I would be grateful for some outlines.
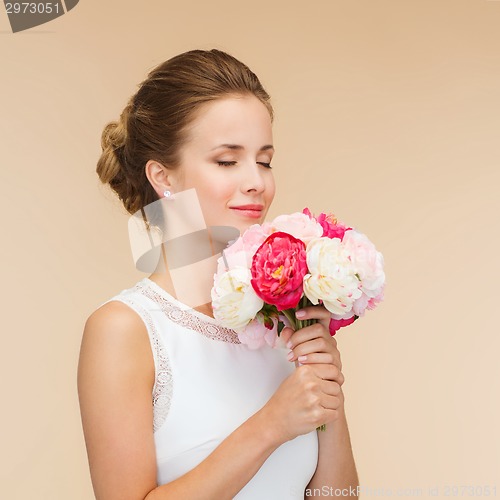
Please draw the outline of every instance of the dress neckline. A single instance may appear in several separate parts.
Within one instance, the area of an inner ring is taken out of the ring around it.
[[[181,309],[186,310],[190,313],[196,316],[202,320],[210,323],[214,325],[221,326],[219,322],[214,318],[205,314],[182,302],[177,299],[169,293],[163,288],[155,282],[147,277],[146,277],[141,281],[147,286],[148,286],[166,300],[172,303]]]

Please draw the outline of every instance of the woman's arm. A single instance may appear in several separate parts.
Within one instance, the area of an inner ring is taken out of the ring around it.
[[[317,496],[321,496],[322,488],[326,488],[330,496],[334,496],[336,490],[338,490],[339,496],[343,498],[347,497],[353,499],[357,499],[359,482],[353,455],[343,401],[344,397],[342,392],[342,404],[339,408],[339,418],[326,426],[326,431],[318,431],[319,451],[319,457],[316,471],[307,487],[311,490],[311,494],[305,497],[305,499]],[[314,494],[315,488],[318,495]]]
[[[325,367],[333,368],[335,376],[331,379],[337,382],[334,395],[338,401],[336,408],[338,416],[333,422],[326,425],[326,430],[318,432],[319,455],[317,468],[306,489],[305,498],[327,496],[335,496],[335,490],[340,497],[358,498],[358,491],[359,481],[354,460],[346,418],[344,404],[345,398],[341,387],[344,382],[344,377],[341,371],[342,365],[336,339],[329,334],[330,313],[323,305],[309,306],[302,309],[306,314],[300,320],[317,319],[318,322],[291,333],[290,329],[283,329],[284,336],[290,339],[290,348],[294,354],[292,362],[302,357],[299,361],[316,369],[320,377]]]
[[[151,397],[155,374],[153,357],[146,328],[141,318],[126,305],[112,300],[94,312],[87,320],[83,336],[78,371],[78,388],[84,433],[94,490],[97,500],[112,500],[209,499],[232,499],[256,473],[273,451],[286,439],[270,429],[265,407],[253,415],[225,439],[208,457],[192,470],[176,480],[158,487],[156,477],[157,471],[153,433],[153,414]]]

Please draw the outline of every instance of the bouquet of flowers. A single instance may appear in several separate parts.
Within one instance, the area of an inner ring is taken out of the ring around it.
[[[266,345],[277,348],[279,335],[285,325],[297,330],[318,320],[299,320],[295,318],[295,311],[306,306],[321,304],[331,313],[329,333],[334,336],[337,330],[352,323],[365,313],[366,309],[373,309],[383,298],[385,279],[382,255],[365,235],[339,222],[333,214],[322,213],[316,217],[305,207],[302,212],[278,216],[271,222],[252,225],[238,238],[229,244],[218,260],[218,266],[211,294],[214,317],[224,326],[237,331],[240,342],[253,349]]]

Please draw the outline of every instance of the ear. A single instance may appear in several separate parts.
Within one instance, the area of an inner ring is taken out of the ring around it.
[[[153,160],[149,160],[145,167],[145,173],[149,181],[153,188],[161,199],[165,190],[176,191],[173,187],[173,180],[174,172],[158,162]]]

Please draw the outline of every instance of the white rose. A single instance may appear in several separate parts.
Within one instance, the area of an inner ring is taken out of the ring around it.
[[[214,285],[211,291],[212,304],[215,319],[219,320],[225,327],[231,328],[236,330],[244,327],[255,317],[257,313],[263,306],[264,302],[256,294],[250,282],[251,278],[251,274],[250,270],[242,267],[237,267],[225,273],[214,275]]]
[[[356,273],[347,253],[342,245],[341,240],[337,238],[332,239],[325,237],[311,240],[306,248],[306,258],[309,274],[304,275],[304,293],[315,306],[320,298],[327,310],[334,314],[343,315],[351,311],[353,302],[363,294],[359,287],[359,281],[355,275]]]

